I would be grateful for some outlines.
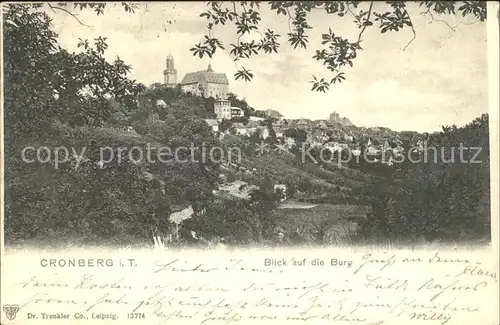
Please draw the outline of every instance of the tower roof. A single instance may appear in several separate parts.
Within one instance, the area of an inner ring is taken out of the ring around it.
[[[167,57],[169,59],[173,59],[173,57],[171,53],[169,53]]]

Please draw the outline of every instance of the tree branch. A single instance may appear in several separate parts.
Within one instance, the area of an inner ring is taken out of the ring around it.
[[[457,27],[452,27],[449,23],[444,20],[440,19],[435,19],[434,15],[433,14],[430,9],[429,7],[428,10],[424,12],[420,13],[423,15],[429,15],[431,18],[431,23],[435,21],[438,22],[444,23],[452,32],[455,32],[455,28]]]
[[[288,9],[289,8],[285,8],[285,9],[287,13],[287,15],[289,19],[288,18],[288,23],[289,33],[292,34],[291,24],[290,24],[293,19]]]
[[[415,39],[416,37],[416,32],[414,28],[413,23],[408,12],[407,11],[408,17],[410,21],[411,27],[410,25],[413,35],[413,37],[412,38],[403,49],[404,52]]]
[[[359,20],[358,19],[352,10],[349,4],[349,3],[346,4],[348,12],[353,16],[353,19],[354,17],[359,24]]]
[[[371,1],[370,4],[367,16],[366,22],[368,22],[371,16],[373,4],[374,4],[374,1]],[[364,32],[368,25],[366,24],[365,24],[359,34],[358,37],[357,43],[360,43],[361,39],[362,36]]]
[[[236,2],[234,1],[232,1],[233,9],[234,14],[236,15],[235,18],[238,23],[239,23],[240,19],[239,21],[239,15],[236,9]],[[237,46],[240,47],[240,40],[242,36],[241,34],[237,39]]]
[[[236,5],[235,1],[232,1],[233,8],[233,12],[236,16],[236,19],[239,23],[239,19],[238,14],[236,9]]]
[[[72,16],[77,22],[83,26],[90,28],[91,28],[91,26],[84,24],[77,16],[66,9],[60,7],[54,6],[52,6],[49,2],[48,5],[55,13],[55,10],[59,10],[64,12]]]
[[[477,24],[483,22],[479,19],[476,21],[465,23],[466,22],[461,22],[458,24],[466,25],[468,26]]]

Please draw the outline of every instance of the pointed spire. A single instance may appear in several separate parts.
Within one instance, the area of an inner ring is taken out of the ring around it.
[[[207,71],[212,72],[213,71],[211,65],[212,64],[209,64],[207,70]]]

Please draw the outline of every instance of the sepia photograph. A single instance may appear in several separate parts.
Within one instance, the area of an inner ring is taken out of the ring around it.
[[[4,236],[6,247],[166,247],[384,245],[423,247],[439,243],[489,244],[491,239],[490,178],[486,2],[259,2],[33,3],[3,3],[4,166],[5,170]]]
[[[2,325],[88,324],[203,325],[348,324],[379,325],[498,325],[500,297],[498,287],[499,241],[499,2],[471,1],[252,1],[84,2],[7,2],[1,4],[2,64],[1,120],[0,321]]]

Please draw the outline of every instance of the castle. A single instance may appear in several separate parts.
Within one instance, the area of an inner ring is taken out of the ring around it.
[[[228,79],[225,73],[217,73],[213,71],[209,63],[207,70],[187,73],[179,84],[182,90],[186,92],[190,92],[196,95],[206,97],[204,98],[212,97],[216,99],[226,99],[229,91],[229,84]],[[166,61],[166,68],[163,73],[164,75],[164,84],[168,87],[175,87],[177,84],[177,71],[174,66],[174,60],[173,55],[169,54]]]
[[[229,82],[225,73],[217,73],[213,71],[211,66],[209,63],[207,70],[193,72],[187,73],[179,84],[181,88],[184,92],[189,92],[193,94],[207,98],[211,97],[215,99],[214,106],[214,113],[217,115],[218,119],[229,119],[236,116],[242,116],[243,114],[242,110],[236,107],[231,107],[231,103],[228,99],[229,86]],[[177,71],[174,66],[174,60],[173,55],[169,54],[166,61],[166,68],[163,73],[164,75],[164,84],[168,87],[173,87],[177,86]]]

